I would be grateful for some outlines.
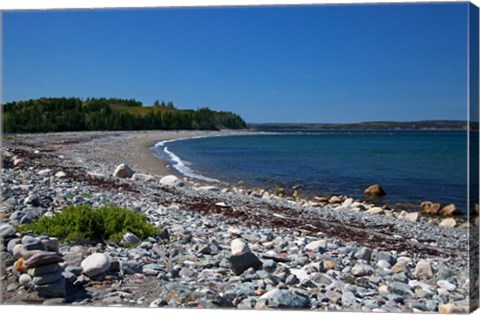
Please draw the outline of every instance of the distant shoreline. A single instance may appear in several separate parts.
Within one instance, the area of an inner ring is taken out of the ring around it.
[[[451,120],[432,120],[428,121],[421,121],[399,122],[392,121],[351,123],[252,123],[248,124],[251,130],[273,130],[277,129],[294,130],[432,130],[468,130],[469,125],[467,121]],[[470,130],[478,131],[478,122],[471,122],[470,125],[471,126]]]

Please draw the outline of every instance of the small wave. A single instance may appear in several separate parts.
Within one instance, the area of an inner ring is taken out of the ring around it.
[[[204,176],[198,173],[191,168],[192,163],[183,160],[178,156],[169,150],[165,144],[170,142],[189,139],[194,139],[192,138],[182,138],[180,139],[166,140],[158,142],[153,146],[157,149],[163,147],[163,151],[173,163],[172,166],[179,172],[185,176],[208,182],[220,183],[219,180]],[[193,137],[196,138],[203,138],[204,136]]]

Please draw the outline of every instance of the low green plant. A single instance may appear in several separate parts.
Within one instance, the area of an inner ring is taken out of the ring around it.
[[[161,234],[162,229],[149,223],[145,215],[123,208],[111,206],[106,206],[98,208],[93,208],[87,205],[81,205],[79,206],[70,206],[61,212],[57,213],[50,217],[43,217],[29,224],[18,227],[18,231],[30,231],[36,234],[45,234],[57,237],[66,241],[110,241],[119,243],[125,233],[130,232],[134,234],[141,240]]]

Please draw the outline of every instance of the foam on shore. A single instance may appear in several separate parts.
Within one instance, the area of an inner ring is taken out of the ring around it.
[[[164,152],[165,156],[169,161],[173,162],[172,165],[178,172],[185,176],[203,181],[210,182],[220,183],[219,180],[201,175],[190,167],[192,164],[187,161],[182,159],[174,153],[169,150],[166,144],[170,142],[191,139],[203,138],[209,136],[198,136],[194,137],[184,138],[160,141],[155,144],[154,147],[157,151],[156,153]],[[163,148],[163,150],[160,149]]]

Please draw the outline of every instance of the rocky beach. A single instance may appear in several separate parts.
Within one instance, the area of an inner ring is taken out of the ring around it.
[[[478,229],[478,213],[472,214],[468,220],[458,215],[454,205],[443,205],[426,201],[415,212],[375,205],[366,200],[357,200],[341,195],[306,200],[293,188],[281,188],[271,191],[225,184],[216,186],[177,177],[166,164],[153,155],[151,147],[156,141],[205,135],[229,134],[234,132],[182,132],[139,131],[135,132],[88,132],[5,136],[2,145],[2,201],[0,213],[2,304],[24,304],[188,308],[263,309],[295,309],[329,311],[462,313],[471,310],[469,255],[470,237],[479,236],[469,231]],[[152,224],[163,229],[162,235],[141,241],[132,233],[124,234],[121,245],[113,243],[64,242],[53,236],[18,231],[17,227],[61,211],[69,206],[85,204],[96,208],[106,205],[120,206],[146,215]],[[379,194],[381,187],[371,186],[365,194]]]

